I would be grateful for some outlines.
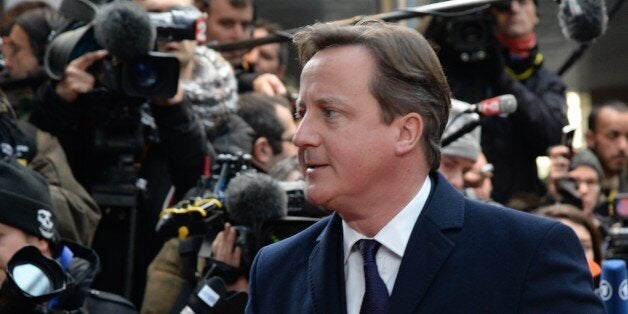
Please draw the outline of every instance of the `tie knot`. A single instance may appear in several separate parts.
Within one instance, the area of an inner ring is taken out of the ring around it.
[[[377,252],[380,246],[380,243],[375,240],[362,239],[357,242],[358,247],[365,263],[370,262],[375,262]]]

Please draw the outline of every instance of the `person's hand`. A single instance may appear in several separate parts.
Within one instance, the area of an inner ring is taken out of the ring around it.
[[[64,77],[56,86],[56,92],[60,98],[69,103],[75,102],[79,95],[87,93],[93,89],[96,81],[95,77],[86,70],[96,62],[106,57],[108,53],[105,49],[87,53],[75,59],[68,64],[65,70]]]
[[[549,178],[553,181],[564,178],[568,176],[569,166],[570,161],[569,156],[570,152],[568,147],[563,145],[556,145],[549,149],[548,153],[550,160]]]
[[[154,104],[160,106],[171,106],[181,104],[183,101],[185,93],[183,88],[180,83],[178,86],[177,92],[173,97],[168,99],[162,98],[155,98],[153,101]]]
[[[548,176],[548,190],[549,192],[555,200],[562,200],[563,196],[558,192],[557,182],[564,179],[568,177],[570,159],[569,150],[568,146],[562,145],[555,145],[557,146],[550,147],[548,151],[548,155],[550,159],[550,164]]]
[[[276,75],[268,73],[260,75],[253,80],[253,90],[270,96],[287,96],[287,89],[283,83]]]
[[[226,222],[224,230],[218,233],[218,234],[212,243],[212,258],[236,268],[239,268],[242,254],[242,249],[235,244],[236,240],[236,229],[228,223]]]

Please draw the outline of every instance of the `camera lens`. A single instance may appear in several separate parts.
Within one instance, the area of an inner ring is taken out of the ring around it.
[[[149,62],[141,61],[134,64],[132,74],[132,79],[136,86],[143,88],[153,88],[156,84],[158,80],[158,72],[156,68]]]

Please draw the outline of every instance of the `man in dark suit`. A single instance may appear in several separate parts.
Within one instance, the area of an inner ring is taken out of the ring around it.
[[[303,67],[297,111],[301,121],[293,140],[299,149],[299,160],[306,178],[306,194],[309,201],[336,212],[294,237],[261,249],[251,269],[248,313],[587,313],[602,313],[605,309],[595,295],[582,248],[573,232],[564,225],[520,212],[466,200],[436,172],[440,162],[440,142],[450,107],[450,91],[437,58],[424,38],[412,29],[383,23],[368,23],[356,26],[317,25],[295,35]]]

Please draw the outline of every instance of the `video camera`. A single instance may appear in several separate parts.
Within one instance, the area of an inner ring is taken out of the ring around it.
[[[242,257],[239,270],[215,260],[209,263],[206,271],[212,275],[208,277],[219,276],[228,283],[232,283],[239,276],[247,273],[254,256],[261,247],[278,241],[302,231],[318,220],[318,218],[306,217],[285,217],[288,212],[288,194],[292,195],[292,204],[304,204],[305,200],[296,200],[299,194],[294,186],[290,188],[290,193],[281,184],[265,174],[256,172],[250,164],[251,156],[247,154],[236,155],[222,154],[217,157],[217,162],[214,168],[216,175],[203,178],[198,186],[190,192],[184,200],[173,207],[163,210],[156,228],[158,234],[167,238],[177,237],[181,239],[203,238],[203,242],[211,243],[227,222],[234,226],[237,234],[236,243],[242,250]]]
[[[151,24],[151,20],[144,10],[131,2],[122,1],[109,4],[100,9],[96,14],[94,20],[85,25],[62,32],[54,38],[49,45],[44,58],[44,67],[49,76],[56,80],[61,80],[64,76],[65,69],[70,62],[86,53],[106,48],[110,55],[91,70],[98,81],[99,90],[103,93],[131,98],[151,98],[156,97],[169,98],[175,95],[178,87],[179,62],[173,55],[152,51],[155,45],[155,27]],[[160,24],[162,29],[171,29],[166,26]]]
[[[489,10],[491,7],[498,8],[510,5],[510,1],[502,1],[467,9],[459,9],[458,11],[434,12],[424,34],[425,38],[431,43],[438,56],[444,71],[449,80],[453,95],[458,99],[471,103],[475,103],[495,95],[487,92],[486,86],[495,78],[503,73],[504,67],[500,47],[494,34],[494,19]]]

